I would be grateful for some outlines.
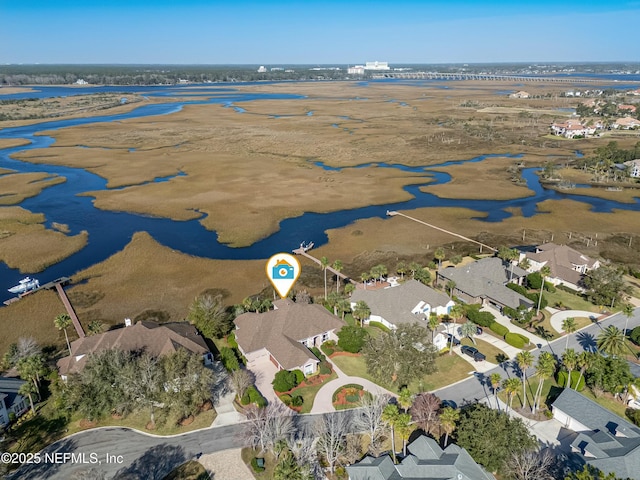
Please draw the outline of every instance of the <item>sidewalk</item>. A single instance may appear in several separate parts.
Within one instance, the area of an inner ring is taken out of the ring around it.
[[[343,385],[352,383],[362,385],[365,390],[375,395],[388,394],[396,398],[397,394],[387,390],[380,386],[366,379],[360,377],[348,376],[343,372],[327,357],[326,359],[332,366],[338,377],[322,386],[317,393],[310,414],[335,412],[332,400],[333,394],[337,389]]]
[[[544,339],[513,324],[508,317],[504,316],[500,312],[493,308],[488,306],[484,306],[479,310],[486,311],[492,313],[495,317],[497,322],[504,326],[508,328],[510,332],[518,333],[530,339],[530,342],[536,345],[546,345],[547,341]]]

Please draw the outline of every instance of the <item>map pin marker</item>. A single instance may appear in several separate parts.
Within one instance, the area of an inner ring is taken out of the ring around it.
[[[279,253],[268,259],[266,266],[266,274],[274,288],[281,297],[285,299],[300,275],[301,270],[301,266],[299,262],[293,255],[286,253]]]

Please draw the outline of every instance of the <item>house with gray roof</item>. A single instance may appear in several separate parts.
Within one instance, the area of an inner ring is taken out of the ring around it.
[[[446,295],[412,279],[395,287],[375,290],[357,290],[353,292],[350,301],[353,309],[358,301],[364,301],[372,311],[369,319],[363,320],[367,323],[374,321],[380,322],[389,328],[395,328],[401,324],[427,321],[431,314],[442,315],[448,314],[455,302]]]
[[[453,291],[455,296],[466,303],[475,304],[489,305],[501,310],[506,306],[515,309],[523,306],[528,309],[533,306],[533,302],[520,294],[506,287],[507,283],[521,284],[527,272],[516,265],[507,265],[497,257],[488,257],[460,267],[441,268],[437,273],[436,282],[441,285],[446,286],[450,281],[455,284]]]
[[[573,289],[580,291],[585,291],[581,284],[585,274],[591,270],[598,268],[601,263],[597,260],[593,259],[566,245],[559,245],[552,243],[547,243],[536,247],[535,252],[522,252],[520,255],[520,261],[526,258],[529,262],[530,266],[527,271],[532,272],[540,271],[543,266],[548,266],[551,272],[546,280],[555,285],[565,285]]]
[[[288,299],[274,301],[274,309],[263,313],[244,313],[233,320],[236,326],[235,335],[240,351],[247,358],[249,368],[257,362],[268,359],[279,369],[289,370],[300,369],[307,375],[314,373],[320,361],[309,349],[320,345],[329,340],[337,340],[336,331],[344,326],[345,322],[333,315],[322,306],[315,304],[297,304]]]
[[[566,428],[578,433],[571,445],[572,452],[584,462],[606,473],[613,472],[616,477],[640,480],[640,428],[613,413],[579,393],[566,387],[552,405],[553,417]]]
[[[6,426],[9,422],[12,414],[17,418],[18,417],[28,410],[29,406],[28,400],[18,393],[25,380],[18,378],[0,376],[0,427]]]
[[[395,465],[388,454],[377,458],[368,456],[357,463],[346,467],[350,480],[398,480],[402,479],[421,480],[495,480],[494,476],[487,472],[473,460],[466,450],[454,444],[450,444],[443,450],[434,439],[423,435],[414,440],[407,448],[409,453],[400,464]]]
[[[179,349],[184,349],[192,353],[203,355],[204,364],[210,364],[212,360],[212,355],[204,340],[193,325],[185,322],[180,322],[160,324],[149,321],[140,321],[133,325],[127,326],[102,333],[81,338],[71,342],[71,355],[65,357],[56,362],[62,379],[66,380],[67,376],[73,373],[79,373],[84,367],[90,355],[111,349],[117,349],[129,352],[145,352],[154,357],[158,357],[176,352]]]

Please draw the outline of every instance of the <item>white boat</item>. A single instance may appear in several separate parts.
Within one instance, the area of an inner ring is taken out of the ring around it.
[[[314,242],[310,242],[306,244],[305,245],[305,241],[300,244],[300,248],[305,252],[309,250],[314,247]]]
[[[19,284],[8,289],[10,293],[18,294],[22,294],[35,289],[40,286],[38,279],[33,279],[29,277],[25,277],[25,278],[19,281]]]

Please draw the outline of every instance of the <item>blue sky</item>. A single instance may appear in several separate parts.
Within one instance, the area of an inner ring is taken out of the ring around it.
[[[387,61],[392,64],[415,63],[640,61],[640,49],[637,45],[635,31],[640,22],[640,1],[507,1],[384,1],[380,0],[360,1],[273,1],[157,0],[152,2],[139,0],[82,1],[76,0],[0,0],[0,63],[148,63],[217,64],[351,64],[374,60]]]

